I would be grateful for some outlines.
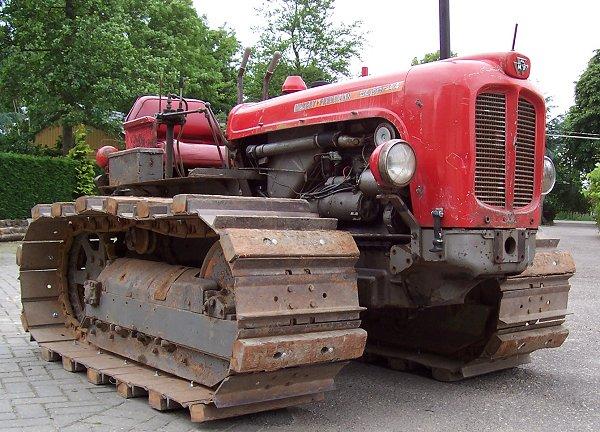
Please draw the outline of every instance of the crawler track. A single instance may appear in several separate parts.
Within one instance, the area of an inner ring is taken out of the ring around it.
[[[572,256],[568,253],[557,249],[558,239],[538,239],[536,243],[536,253],[533,265],[529,267],[521,274],[507,278],[499,284],[499,298],[491,309],[495,314],[490,321],[493,328],[487,332],[474,355],[450,356],[427,352],[426,347],[421,350],[409,349],[401,349],[390,345],[371,343],[367,346],[367,357],[375,361],[383,359],[390,368],[401,370],[429,369],[434,378],[443,381],[455,381],[491,372],[514,367],[529,362],[531,353],[539,349],[560,347],[568,335],[568,330],[563,324],[568,313],[567,308],[568,294],[570,289],[569,278],[575,273],[575,265]],[[469,321],[468,315],[463,315],[460,326],[448,332],[449,341],[438,335],[433,336],[433,345],[445,346],[458,349],[465,336],[459,333],[477,331],[477,323]],[[435,324],[427,323],[435,330]],[[459,337],[454,339],[453,334]]]
[[[359,252],[349,234],[335,230],[335,220],[314,217],[304,201],[188,195],[179,195],[173,198],[83,197],[74,202],[39,205],[33,209],[33,220],[17,257],[20,271],[24,327],[41,346],[44,357],[50,361],[62,358],[63,366],[70,371],[87,370],[88,379],[95,384],[114,383],[122,397],[148,396],[151,407],[162,410],[188,407],[192,421],[205,421],[288,406],[323,399],[323,393],[333,388],[333,379],[347,360],[362,356],[367,334],[361,328],[354,266]]]

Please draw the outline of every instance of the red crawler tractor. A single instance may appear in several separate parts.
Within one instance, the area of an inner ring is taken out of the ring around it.
[[[125,120],[125,150],[102,149],[97,158],[107,173],[98,180],[103,196],[81,197],[76,202],[37,206],[19,256],[24,325],[49,360],[60,359],[68,370],[86,370],[92,383],[116,382],[119,393],[127,397],[146,395],[157,410],[188,407],[195,422],[315,401],[333,387],[333,378],[348,360],[362,357],[384,361],[393,368],[427,367],[438,380],[454,380],[523,364],[534,350],[561,346],[568,333],[564,326],[570,277],[575,270],[571,256],[556,249],[556,240],[537,238],[542,197],[554,186],[554,166],[545,155],[545,100],[529,82],[530,60],[520,53],[508,52],[450,59],[383,76],[371,76],[307,89],[299,77],[290,77],[282,95],[254,103],[239,103],[229,114],[226,133],[222,133],[208,103],[175,96],[141,97]],[[265,78],[265,92],[275,61]]]

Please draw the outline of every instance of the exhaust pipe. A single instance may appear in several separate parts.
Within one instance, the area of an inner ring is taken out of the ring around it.
[[[246,148],[246,154],[256,160],[265,157],[273,156],[314,149],[343,148],[351,148],[360,146],[365,142],[363,138],[340,134],[339,132],[323,132],[318,134],[275,142],[257,145],[251,145]]]
[[[265,74],[263,81],[262,96],[262,100],[267,100],[269,96],[268,93],[269,84],[275,69],[281,58],[281,52],[277,51],[274,54]]]
[[[449,5],[449,0],[439,0],[439,22],[440,44],[440,60],[446,59],[451,57],[450,38],[450,28]]]
[[[245,49],[239,70],[238,69],[237,84],[237,104],[242,104],[244,95],[243,92],[243,82],[244,76],[246,69],[247,63],[249,59],[251,53],[251,49],[249,47]]]

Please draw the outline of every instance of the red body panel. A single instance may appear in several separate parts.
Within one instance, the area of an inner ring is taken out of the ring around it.
[[[545,111],[544,100],[528,81],[520,78],[516,72],[507,75],[517,56],[525,59],[527,75],[529,71],[529,60],[520,54],[509,52],[445,60],[415,67],[406,72],[379,76],[365,77],[294,93],[254,104],[245,104],[235,107],[230,114],[228,125],[228,139],[234,140],[275,130],[338,121],[377,117],[386,119],[396,126],[402,138],[413,146],[417,161],[417,171],[410,185],[413,213],[422,226],[429,227],[433,225],[431,210],[440,207],[444,208],[443,226],[457,228],[511,228],[518,227],[537,228],[540,218],[542,167],[545,142]],[[487,206],[474,196],[475,158],[475,99],[479,93],[491,90],[507,94],[506,127],[506,145],[507,163],[506,172],[507,204],[505,208]],[[511,192],[514,181],[514,145],[516,130],[516,106],[519,95],[524,96],[535,106],[537,116],[533,201],[526,207],[513,209]]]

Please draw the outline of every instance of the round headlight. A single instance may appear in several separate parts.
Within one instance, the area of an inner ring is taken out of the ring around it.
[[[556,170],[554,164],[551,159],[547,156],[544,157],[543,170],[542,193],[542,195],[547,195],[553,188],[555,184],[556,180]]]
[[[379,184],[383,186],[391,186],[400,187],[405,186],[411,181],[416,169],[416,158],[413,150],[408,143],[399,139],[392,139],[377,147],[371,156],[369,164],[374,177]]]

